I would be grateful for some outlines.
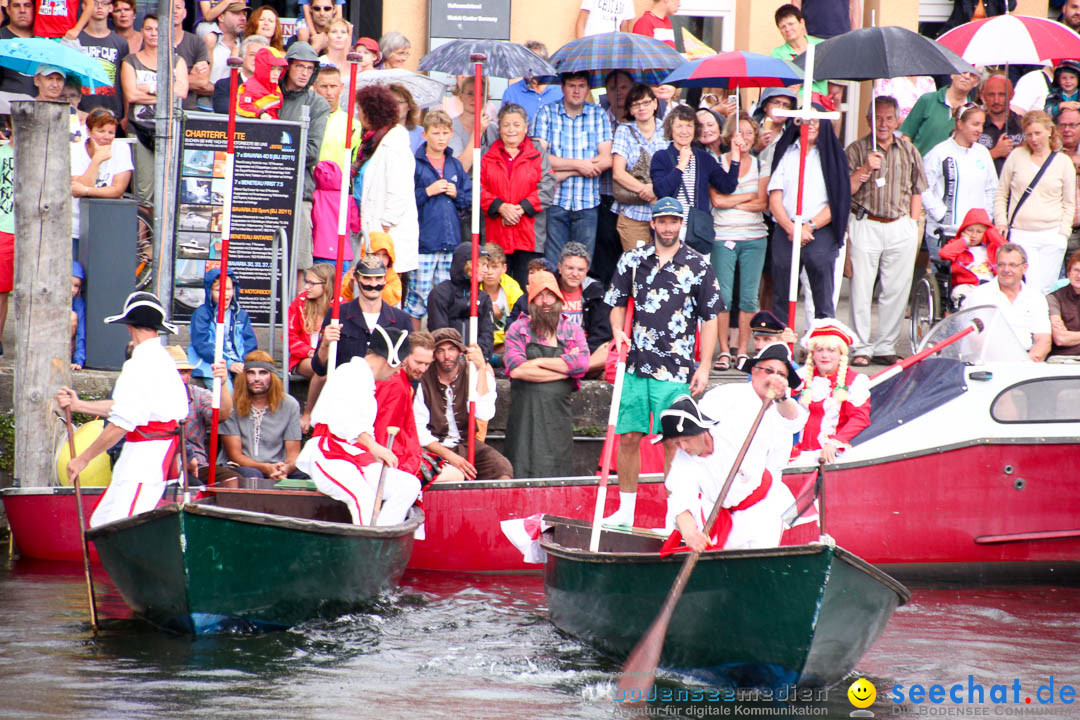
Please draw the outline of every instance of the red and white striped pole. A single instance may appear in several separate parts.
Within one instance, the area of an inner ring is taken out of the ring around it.
[[[348,89],[348,99],[347,130],[343,156],[341,160],[342,173],[339,202],[338,227],[338,236],[332,302],[331,325],[337,327],[339,323],[342,276],[343,272],[343,249],[348,240],[348,215],[349,181],[352,159],[353,125],[356,105],[355,90],[358,63],[363,59],[359,53],[351,52],[346,56],[350,66]],[[327,376],[332,375],[336,368],[337,340],[330,342]]]
[[[227,61],[230,72],[230,97],[228,114],[225,177],[222,224],[222,238],[215,336],[215,363],[222,362],[225,334],[225,302],[227,278],[229,242],[231,231],[231,220],[234,168],[234,154],[238,81],[238,73],[242,63],[242,58],[230,56]],[[208,460],[208,485],[214,485],[216,478],[216,462],[218,451],[218,444],[222,382],[221,378],[215,376],[213,380],[212,415]]]
[[[470,58],[474,63],[474,111],[472,205],[471,229],[472,233],[472,247],[470,291],[470,315],[468,343],[470,347],[478,342],[478,270],[480,243],[480,193],[481,171],[481,116],[484,101],[482,64],[487,58],[482,54],[473,54]],[[476,370],[472,362],[467,362],[469,374],[469,388],[467,458],[469,463],[475,465],[476,411]]]

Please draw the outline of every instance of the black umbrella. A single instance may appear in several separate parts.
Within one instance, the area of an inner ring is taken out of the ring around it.
[[[474,55],[484,55],[484,71],[485,75],[504,78],[555,76],[556,70],[545,60],[520,44],[497,40],[467,40],[457,39],[444,44],[426,55],[420,60],[418,70],[423,71],[437,71],[455,75],[473,75],[475,63]]]
[[[888,26],[857,29],[832,38],[816,45],[813,72],[814,80],[845,80],[854,81],[917,75],[940,75],[976,72],[974,68],[954,52],[933,40],[901,27]],[[801,68],[805,68],[805,52],[793,60]]]

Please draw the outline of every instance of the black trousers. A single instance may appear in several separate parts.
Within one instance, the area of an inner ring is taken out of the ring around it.
[[[806,270],[809,280],[817,318],[835,318],[835,309],[833,301],[835,263],[839,249],[839,244],[831,224],[817,230],[812,241],[800,250],[800,267]],[[773,286],[773,313],[788,326],[794,327],[794,320],[788,321],[789,298],[788,294],[791,270],[791,241],[786,231],[777,223],[770,238]]]
[[[616,265],[622,254],[622,245],[616,228],[617,214],[611,211],[614,200],[612,196],[602,195],[598,209],[597,232],[593,259],[592,257],[588,274],[602,283],[605,287],[610,284]]]

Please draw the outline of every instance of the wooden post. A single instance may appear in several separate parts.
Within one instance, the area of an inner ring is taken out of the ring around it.
[[[14,400],[16,421],[15,478],[22,487],[49,486],[55,476],[54,453],[64,429],[57,420],[54,396],[60,386],[70,384],[71,334],[70,330],[72,261],[71,252],[72,234],[69,103],[22,101],[11,103],[15,167],[15,273],[16,349]]]

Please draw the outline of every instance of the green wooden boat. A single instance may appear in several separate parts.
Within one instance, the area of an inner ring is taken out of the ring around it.
[[[825,686],[842,679],[883,631],[895,608],[911,599],[903,585],[842,548],[822,544],[749,550],[708,551],[702,554],[669,626],[660,663],[663,667],[699,670],[716,683],[740,687]],[[685,559],[681,553],[661,559],[657,554],[663,538],[629,532],[603,531],[599,552],[589,552],[589,523],[547,516],[552,526],[540,540],[547,555],[543,579],[552,622],[561,630],[582,639],[620,660],[625,659],[655,619]]]
[[[353,610],[399,581],[411,554],[414,532],[424,519],[418,508],[402,525],[370,527],[352,525],[345,505],[322,494],[304,491],[218,489],[194,503],[174,503],[87,531],[105,568],[130,607],[139,615],[162,628],[195,636],[220,632],[281,629],[318,616],[329,617]]]

